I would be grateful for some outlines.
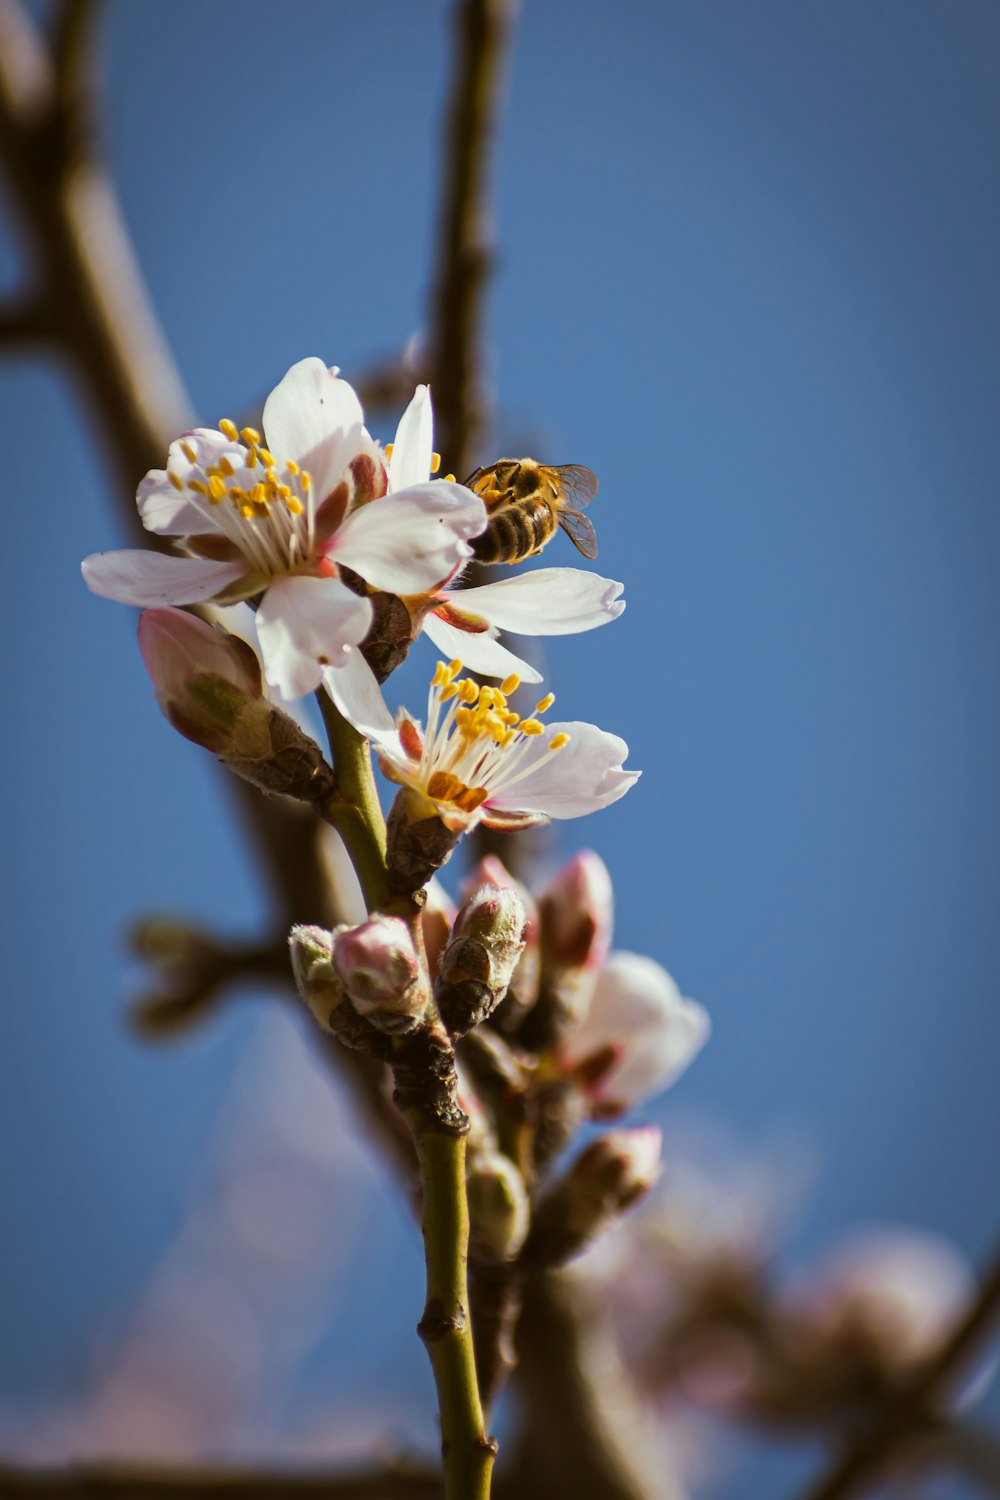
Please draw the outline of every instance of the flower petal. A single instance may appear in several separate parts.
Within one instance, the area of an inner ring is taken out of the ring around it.
[[[309,357],[293,365],[268,397],[263,410],[263,425],[268,447],[279,463],[295,460],[312,475],[317,503],[321,503],[340,480],[352,457],[372,444],[364,428],[362,407],[353,388],[319,358]]]
[[[371,625],[373,610],[369,600],[352,592],[338,579],[294,576],[277,578],[267,590],[256,615],[256,625],[267,682],[286,698],[297,698],[319,687],[327,667],[344,664],[351,648],[361,643]]]
[[[628,1107],[665,1089],[684,1071],[707,1041],[711,1029],[709,1015],[698,1002],[684,998],[670,974],[652,959],[631,953],[613,953],[597,978],[590,1004],[584,1018],[566,1038],[566,1054],[569,1062],[580,1061],[609,1044],[620,1049],[620,1060],[601,1078],[597,1096]]]
[[[446,580],[472,554],[467,541],[485,529],[486,515],[482,501],[462,485],[446,481],[429,481],[372,501],[350,515],[333,538],[328,555],[350,568],[375,587],[400,595],[423,592]]]
[[[490,796],[488,808],[537,811],[557,819],[581,816],[605,807],[621,798],[642,774],[621,768],[629,749],[622,739],[584,721],[548,724],[545,734],[534,739],[520,766],[523,771],[533,762],[543,762],[523,778]],[[543,760],[553,735],[567,733],[570,743],[549,758]]]
[[[124,603],[140,606],[179,605],[202,602],[231,591],[230,585],[249,574],[246,561],[222,562],[170,556],[140,549],[124,549],[93,554],[82,562],[82,574],[87,585],[95,594]]]
[[[389,489],[395,491],[426,482],[430,474],[433,443],[433,417],[429,387],[421,384],[417,386],[414,395],[402,416],[398,425],[389,466]]]
[[[389,711],[377,680],[360,650],[354,649],[347,653],[341,665],[327,668],[323,674],[323,685],[338,710],[365,737],[374,739],[382,747],[393,753],[402,753],[394,719]]]
[[[424,617],[421,628],[447,660],[459,658],[467,670],[502,679],[515,672],[525,683],[536,683],[542,680],[541,674],[528,663],[514,654],[488,634],[463,631],[431,612]]]
[[[492,625],[524,635],[561,635],[588,631],[617,618],[625,609],[625,602],[619,598],[624,585],[585,570],[570,568],[542,568],[462,591],[456,604],[488,619]]]

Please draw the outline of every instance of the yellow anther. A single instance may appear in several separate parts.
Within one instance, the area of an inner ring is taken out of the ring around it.
[[[511,710],[507,710],[502,713],[502,717],[505,723],[511,726],[518,724],[520,717],[517,713]]]
[[[177,491],[182,491],[185,487],[183,482],[177,474],[171,471],[168,471],[167,476],[170,483]]]
[[[548,748],[552,751],[558,751],[565,747],[570,741],[570,735],[561,732],[553,736]]]
[[[307,471],[303,470],[301,473],[301,486],[304,491],[309,491],[312,486],[312,475]]]
[[[436,452],[432,452],[430,466],[430,473],[435,474],[439,471],[441,463],[441,455]]]
[[[527,736],[536,736],[544,733],[544,727],[539,720],[529,718],[522,721],[519,726],[520,732]]]
[[[275,461],[269,450],[262,446],[259,451],[260,458],[265,467],[270,468],[275,467]]]
[[[391,460],[394,449],[394,443],[387,443],[384,447],[386,458]]]
[[[207,497],[210,497],[210,492],[208,487],[203,481],[196,479],[189,480],[189,487],[193,490]]]
[[[300,471],[300,466],[295,460],[288,460],[286,466],[289,473],[296,476]]]
[[[256,467],[257,461],[257,454],[255,448],[250,448],[244,461],[244,466],[248,469],[252,469]]]
[[[255,484],[250,492],[250,498],[257,506],[264,505],[266,498],[266,490],[265,486],[261,481]]]
[[[450,473],[442,477],[445,482],[456,482],[456,477],[454,473]]]
[[[477,703],[479,699],[479,691],[475,683],[469,679],[465,679],[457,685],[457,690],[463,703],[471,705]]]
[[[277,493],[281,499],[287,501],[292,493],[291,489],[286,483],[278,483],[276,486]]]
[[[516,674],[510,674],[501,684],[501,692],[508,697],[516,691],[520,684],[520,677]]]
[[[544,713],[552,706],[555,700],[555,694],[549,693],[537,703],[535,709],[536,713]]]
[[[181,445],[182,450],[190,463],[197,464],[197,453],[193,446],[185,440],[182,440]]]
[[[462,660],[455,658],[449,662],[447,669],[449,680],[453,679],[462,669]]]
[[[236,472],[233,464],[227,457],[223,456],[219,461],[219,468],[223,475],[230,477]]]
[[[243,502],[247,497],[247,492],[242,486],[231,486],[229,493],[231,498],[236,502]]]
[[[226,487],[222,479],[217,475],[212,475],[209,481],[209,490],[212,499],[217,502],[225,498],[226,494]]]
[[[443,703],[449,701],[458,694],[459,690],[455,684],[447,681],[440,694],[440,701]]]
[[[296,516],[302,514],[304,508],[301,502],[295,497],[294,496],[283,497],[286,507],[291,514]]]
[[[241,429],[240,434],[248,447],[259,447],[262,442],[262,438],[259,432],[252,427],[246,426]]]
[[[442,661],[438,661],[432,679],[432,686],[437,687],[443,685],[447,679],[447,669]]]
[[[219,423],[219,428],[223,435],[231,441],[236,441],[238,437],[238,430],[234,422],[228,418],[222,418]]]
[[[248,519],[253,517],[254,513],[254,507],[252,503],[245,502],[240,505],[240,512],[243,517]]]

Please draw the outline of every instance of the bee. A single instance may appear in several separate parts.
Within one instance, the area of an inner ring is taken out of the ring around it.
[[[530,458],[499,460],[490,467],[478,469],[464,482],[483,499],[488,513],[488,526],[472,543],[475,557],[482,562],[512,564],[539,554],[560,526],[583,555],[591,560],[597,556],[597,538],[591,521],[569,503],[585,507],[598,491],[598,479],[589,468],[578,465],[545,466]]]

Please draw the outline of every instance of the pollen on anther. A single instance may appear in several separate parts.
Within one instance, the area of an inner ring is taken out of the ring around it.
[[[535,709],[536,713],[544,713],[552,706],[555,700],[555,696],[552,692],[545,696],[536,704]]]
[[[236,425],[230,418],[222,418],[219,423],[219,428],[223,435],[231,441],[237,441],[239,434]]]
[[[167,476],[170,483],[177,491],[182,491],[185,487],[183,482],[177,474],[171,471],[168,471]]]
[[[248,446],[255,448],[260,446],[262,442],[261,434],[254,428],[247,426],[240,429],[240,435]]]
[[[394,449],[394,443],[388,443],[384,445],[384,451],[386,458],[391,460]]]
[[[432,452],[430,466],[430,474],[437,474],[441,465],[441,455],[436,452]]]
[[[212,500],[218,502],[225,498],[226,492],[226,487],[221,478],[217,475],[212,475],[209,481],[209,490]]]
[[[500,690],[504,695],[508,697],[516,691],[520,684],[520,677],[516,674],[510,674],[501,684]]]
[[[544,726],[536,719],[528,719],[521,721],[519,728],[522,733],[528,736],[536,736],[544,733]]]
[[[193,446],[185,440],[182,440],[180,447],[190,463],[197,464],[197,453]]]
[[[565,747],[570,741],[570,736],[565,733],[557,733],[551,740],[548,747],[550,751],[558,751]]]

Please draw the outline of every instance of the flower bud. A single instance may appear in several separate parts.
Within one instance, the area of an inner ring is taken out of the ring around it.
[[[429,979],[415,948],[411,931],[406,922],[397,917],[379,916],[359,926],[338,932],[334,938],[332,960],[334,969],[356,1011],[381,1031],[398,1034],[414,1031],[422,1019],[430,997]]]
[[[181,609],[164,608],[144,611],[139,622],[139,644],[162,711],[176,729],[187,738],[217,754],[233,772],[268,792],[312,802],[323,800],[334,790],[333,774],[317,744],[291,718],[264,697],[260,665],[252,648],[237,636],[227,634]]]
[[[435,812],[427,813],[431,804],[408,788],[403,786],[394,800],[387,821],[387,867],[391,889],[395,895],[410,895],[420,890],[449,859],[461,835],[461,830],[450,829]]]
[[[525,915],[523,902],[515,890],[484,886],[471,897],[461,909],[455,922],[450,940],[441,957],[435,995],[443,1023],[454,1036],[460,1036],[484,1021],[504,997],[524,946]]]
[[[331,1023],[332,1014],[344,1001],[344,988],[332,964],[333,934],[319,926],[309,925],[296,925],[290,930],[289,943],[292,972],[300,995],[321,1027],[326,1030],[333,1030]]]
[[[661,1130],[656,1126],[613,1131],[587,1148],[574,1162],[565,1177],[558,1182],[538,1205],[524,1257],[534,1266],[550,1267],[565,1263],[644,1197],[655,1183],[661,1170]]]
[[[493,1151],[471,1156],[468,1175],[468,1196],[472,1241],[478,1255],[501,1261],[512,1259],[518,1254],[526,1238],[530,1216],[527,1192],[522,1176],[512,1161],[499,1152]]]
[[[540,922],[538,906],[528,889],[510,875],[501,861],[495,855],[486,855],[473,869],[465,885],[466,896],[485,886],[515,891],[521,898],[525,909],[524,947],[509,985],[507,994],[495,1023],[508,1034],[515,1032],[538,998],[541,977]]]
[[[613,889],[610,875],[604,863],[593,850],[583,850],[577,854],[558,872],[541,897],[540,907],[543,924],[543,946],[546,965],[558,970],[574,969],[597,970],[606,959],[610,945],[613,915]]]

